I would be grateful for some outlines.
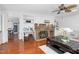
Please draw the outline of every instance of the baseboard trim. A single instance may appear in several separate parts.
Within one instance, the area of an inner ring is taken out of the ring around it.
[[[4,42],[6,43],[1,43],[0,45],[8,44],[8,42]]]

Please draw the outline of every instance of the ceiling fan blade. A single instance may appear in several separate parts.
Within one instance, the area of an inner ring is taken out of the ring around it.
[[[71,9],[77,7],[77,5],[73,4],[75,5],[71,5],[66,7],[67,9]]]
[[[60,10],[56,13],[59,14],[60,14]]]
[[[69,9],[65,9],[65,12],[71,12],[71,10]]]

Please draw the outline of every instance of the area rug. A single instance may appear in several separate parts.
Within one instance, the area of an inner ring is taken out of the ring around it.
[[[45,45],[43,45],[41,46],[38,47],[45,53],[48,54],[59,54],[57,52]],[[69,52],[65,52],[67,53],[63,53],[66,54],[71,54]]]

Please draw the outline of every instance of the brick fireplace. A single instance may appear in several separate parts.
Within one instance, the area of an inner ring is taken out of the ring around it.
[[[52,38],[54,35],[54,28],[53,24],[37,24],[37,22],[35,25],[35,29],[36,39],[40,39],[48,37]]]

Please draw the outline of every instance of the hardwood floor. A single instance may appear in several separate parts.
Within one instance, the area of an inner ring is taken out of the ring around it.
[[[44,52],[39,48],[37,47],[39,46],[36,41],[32,40],[29,40],[24,42],[20,40],[9,40],[8,43],[7,43],[0,45],[0,54],[44,54]]]

